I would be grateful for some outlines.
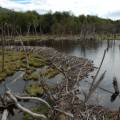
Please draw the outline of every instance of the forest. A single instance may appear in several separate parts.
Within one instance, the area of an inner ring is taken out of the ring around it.
[[[0,8],[0,25],[1,29],[4,25],[5,33],[8,36],[12,34],[16,35],[18,33],[16,32],[21,32],[22,35],[48,34],[53,35],[75,35],[82,34],[86,35],[91,34],[119,34],[120,32],[120,20],[114,20],[114,21],[110,19],[101,18],[97,16],[87,15],[88,16],[82,15],[76,16],[74,15],[70,12],[58,12],[52,13],[51,11],[45,14],[39,15],[36,11],[18,12],[13,11],[15,10],[11,10],[4,8]]]
[[[5,8],[0,7],[0,116],[1,120],[120,120],[120,86],[119,82],[120,74],[119,75],[120,67],[120,20],[114,20],[91,15],[82,15],[76,16],[71,12],[64,11],[62,12],[58,11],[54,12],[50,11],[44,14],[40,14],[36,11],[29,11],[24,12],[20,11],[19,12]]]

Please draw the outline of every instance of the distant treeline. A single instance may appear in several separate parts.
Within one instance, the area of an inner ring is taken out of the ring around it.
[[[84,35],[93,34],[115,34],[120,33],[120,20],[113,21],[113,20],[101,18],[97,16],[93,16],[89,15],[85,16],[86,15],[75,16],[69,12],[59,12],[51,13],[51,12],[41,15],[36,12],[37,11],[18,12],[17,12],[3,8],[0,8],[0,34],[2,30],[4,27],[4,34],[8,35],[20,33],[24,35],[38,34],[53,34],[57,35],[76,34]]]

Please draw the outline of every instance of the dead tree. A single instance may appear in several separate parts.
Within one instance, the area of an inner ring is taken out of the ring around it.
[[[1,28],[2,36],[1,34],[2,46],[2,72],[4,72],[4,66],[5,62],[4,64],[5,54],[5,27],[3,23]]]

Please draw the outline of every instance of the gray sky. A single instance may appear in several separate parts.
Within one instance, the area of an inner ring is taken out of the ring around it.
[[[84,14],[87,15],[87,14],[92,15],[96,15],[100,17],[115,19],[120,19],[120,0],[0,0],[0,6],[7,8],[13,9],[18,11],[35,10],[40,13],[46,13],[46,12],[51,10],[52,12],[59,11],[71,11],[73,14],[78,15]]]

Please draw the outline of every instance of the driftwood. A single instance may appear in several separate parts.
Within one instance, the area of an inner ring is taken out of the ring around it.
[[[71,118],[74,118],[74,115],[72,113],[66,112],[60,109],[56,108],[55,109],[55,110]]]
[[[10,90],[6,92],[6,94],[12,101],[13,99],[14,104],[15,102],[16,107],[22,111],[27,113],[34,117],[38,118],[47,119],[47,117],[46,116],[42,114],[38,114],[33,112],[26,108],[21,105],[20,104],[17,99],[10,91]],[[48,102],[43,102],[46,103]]]
[[[106,71],[100,76],[100,77],[98,81],[93,85],[91,83],[92,88],[91,86],[92,90],[91,88],[88,94],[85,99],[85,102],[87,102],[90,97],[94,92],[101,82],[104,78]]]
[[[9,97],[14,101],[16,106],[22,111],[27,113],[33,116],[34,117],[38,118],[42,118],[46,119],[46,116],[41,114],[34,113],[31,111],[27,109],[20,105],[14,95],[9,91],[6,92],[6,93],[8,96]]]
[[[11,91],[9,90],[4,94],[13,101],[17,108],[21,110],[23,112],[25,112],[36,118],[47,119],[47,117],[46,116],[42,114],[38,114],[33,112],[26,108],[21,105],[20,104],[17,99],[22,100],[36,100],[41,102],[48,106],[50,108],[51,112],[54,111],[59,112],[57,113],[61,113],[71,118],[75,117],[74,116],[72,113],[64,111],[65,110],[59,109],[57,106],[53,107],[55,106],[50,106],[49,103],[48,103],[44,100],[40,98],[36,97],[22,97],[17,95],[13,95]],[[7,120],[7,119],[9,112],[6,108],[3,112],[2,119],[0,120]]]
[[[3,112],[3,114],[1,120],[7,120],[8,114],[8,110],[6,108]]]
[[[16,95],[14,96],[18,99],[25,100],[36,100],[41,102],[45,104],[50,108],[52,107],[48,104],[49,103],[44,100],[40,98],[36,97],[21,97]]]
[[[107,48],[104,50],[104,53],[100,64],[96,74],[95,75],[93,79],[92,86],[91,84],[90,91],[91,91],[93,85],[99,73],[104,60],[105,56],[106,56]]]
[[[56,88],[55,91],[47,91],[47,90],[45,87],[46,93],[47,98],[49,98],[53,100],[55,104],[53,106],[52,105],[50,110],[53,111],[49,113],[50,118],[53,120],[57,120],[59,113],[63,114],[69,117],[68,118],[64,120],[93,120],[97,119],[102,120],[104,116],[103,111],[99,110],[100,113],[99,114],[95,108],[95,106],[91,108],[91,107],[85,105],[87,104],[81,104],[84,102],[79,99],[79,101],[77,97],[77,93],[75,93],[77,89],[75,90],[74,91],[75,86],[74,88],[75,83],[84,77],[85,75],[85,73],[87,73],[91,70],[87,68],[85,71],[90,70],[87,72],[80,72],[81,70],[80,67],[84,67],[82,66],[85,65],[85,69],[86,68],[85,62],[80,66],[79,65],[77,70],[79,70],[80,68],[80,71],[77,71],[80,74],[77,73],[78,76],[74,77],[75,78],[77,78],[74,80],[73,77],[71,78],[71,75],[75,76],[73,72],[73,74],[69,74],[72,72],[66,74],[68,79],[68,82],[64,81],[63,84],[56,86],[58,87],[56,91]],[[61,69],[60,65],[58,65],[59,60],[57,58],[56,60],[57,62],[55,63],[55,58],[54,61],[51,63],[54,63],[54,64],[50,65],[55,67],[59,69],[60,73],[64,73],[63,74],[66,72],[65,69]],[[102,77],[94,84],[95,86],[93,87],[92,85],[92,92],[96,89],[101,81],[102,81],[103,77]],[[74,64],[71,64],[70,68],[72,65],[73,67],[71,70],[76,70],[73,69],[75,66],[76,68],[75,64],[78,64],[80,63],[76,63]],[[20,99],[17,96],[13,95],[17,100],[17,98]],[[84,110],[80,109],[83,105]],[[48,57],[52,59],[50,59],[51,61],[54,59],[50,57],[52,56]],[[70,62],[71,61],[68,61],[68,67]],[[12,99],[8,94],[7,95]],[[90,93],[90,97],[91,95],[92,93]],[[44,82],[43,80],[41,83]],[[53,54],[52,51],[51,53]],[[63,61],[64,63],[64,58]],[[43,87],[44,89],[44,84]],[[89,67],[89,63],[88,66]],[[82,75],[83,77],[81,77]],[[46,117],[45,115],[44,117]],[[59,59],[59,56],[58,57]],[[73,60],[74,62],[74,59]],[[84,71],[84,68],[83,69]],[[59,88],[61,89],[58,89]],[[27,112],[28,114],[28,111]]]

